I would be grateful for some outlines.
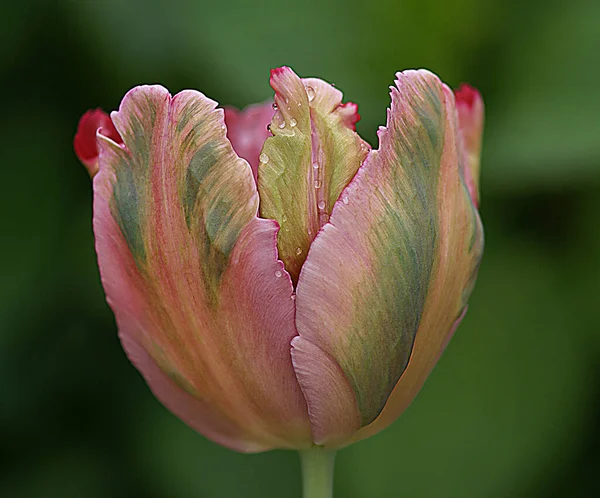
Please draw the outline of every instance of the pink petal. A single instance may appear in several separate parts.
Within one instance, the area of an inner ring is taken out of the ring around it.
[[[181,419],[214,441],[240,451],[259,451],[277,447],[306,447],[312,443],[306,405],[294,373],[289,352],[295,331],[293,287],[276,252],[277,223],[257,218],[258,196],[249,165],[235,154],[225,135],[223,112],[215,108],[217,104],[195,91],[184,91],[172,98],[162,86],[138,87],[129,92],[112,118],[126,145],[122,147],[100,136],[100,172],[94,179],[94,231],[101,275],[108,301],[115,314],[123,346],[158,398]]]
[[[312,424],[313,436],[315,444],[337,447],[346,444],[349,436],[361,427],[361,421],[354,393],[343,371],[334,358],[318,346],[303,337],[296,337],[292,342],[292,356],[294,367],[305,397],[308,402],[308,411]]]
[[[296,323],[299,335],[293,342],[294,365],[308,404],[315,440],[329,446],[338,446],[382,429],[397,417],[420,388],[446,344],[448,333],[463,311],[472,288],[482,249],[481,224],[471,202],[461,174],[457,152],[456,113],[451,92],[432,74],[426,71],[398,72],[386,128],[379,131],[380,148],[371,152],[334,207],[331,217],[313,242],[298,281]],[[333,426],[330,421],[338,406],[346,406],[351,416],[346,415]],[[305,352],[311,348],[323,352],[312,359],[295,351],[300,344]],[[336,371],[337,379],[333,387],[321,380],[332,376]],[[350,387],[349,392],[340,388],[344,379]],[[389,397],[393,391],[400,401]]]
[[[359,120],[356,104],[342,104],[342,92],[325,82],[314,78],[300,79],[288,66],[271,71],[271,85],[275,92],[276,112],[271,124],[272,137],[267,138],[263,146],[259,168],[258,185],[261,201],[261,213],[263,217],[276,220],[282,227],[278,237],[278,253],[295,283],[310,245],[319,230],[327,221],[333,207],[341,192],[356,173],[369,150],[369,146],[353,131],[355,123]]]
[[[230,141],[237,155],[246,160],[250,164],[256,182],[257,179],[259,157],[263,144],[267,137],[271,136],[267,128],[275,112],[271,102],[268,102],[247,107],[241,111],[231,107],[225,107],[225,123],[227,127],[227,137]]]

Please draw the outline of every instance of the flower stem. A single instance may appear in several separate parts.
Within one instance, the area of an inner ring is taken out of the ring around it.
[[[303,481],[303,498],[333,498],[333,478],[335,451],[326,449],[322,447],[316,446],[311,449],[300,451],[300,455]]]

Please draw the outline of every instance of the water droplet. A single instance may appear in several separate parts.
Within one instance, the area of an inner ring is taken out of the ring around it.
[[[319,165],[316,161],[314,164],[313,162],[313,167],[314,169],[318,169],[319,167]]]
[[[260,162],[264,164],[268,163],[269,159],[268,155],[265,153],[261,153],[259,157]]]
[[[277,126],[281,129],[285,128],[286,124],[285,121],[283,121]]]
[[[278,270],[276,272],[275,270],[275,275],[278,279],[279,278],[282,276],[282,272]]]
[[[289,122],[290,126],[291,127],[295,127],[297,125],[297,121],[296,120],[292,118]]]
[[[315,180],[314,185],[315,189],[317,189],[321,188],[322,184],[321,180]]]
[[[271,124],[268,124],[266,128],[269,133],[273,133],[271,131]]]
[[[291,300],[294,301],[296,300],[296,294],[292,294],[291,296]]]
[[[315,97],[315,90],[311,86],[307,86],[306,89],[307,96],[310,103]]]
[[[349,199],[348,195],[344,195],[342,198],[342,202],[347,205],[349,203]]]
[[[221,127],[222,130],[226,130],[227,128],[225,124],[224,123]]]
[[[302,105],[301,101],[300,103],[299,101],[297,104],[298,107],[301,107]]]
[[[286,222],[287,220],[287,216],[285,215],[283,215],[282,220],[282,222]]]
[[[278,108],[277,104],[274,102],[273,102],[272,106],[273,110],[277,110]]]
[[[296,254],[299,255],[302,253],[302,250],[299,246],[296,250]]]
[[[322,210],[326,209],[325,208],[325,202],[326,201],[322,200],[318,202],[318,208]]]

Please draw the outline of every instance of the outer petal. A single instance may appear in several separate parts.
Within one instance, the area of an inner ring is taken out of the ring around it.
[[[98,171],[98,157],[97,132],[109,138],[118,144],[122,144],[122,140],[110,118],[105,112],[100,109],[88,110],[81,118],[74,139],[74,149],[77,156],[87,169],[92,178]]]
[[[465,308],[482,252],[481,224],[466,189],[457,152],[456,115],[452,93],[431,73],[422,70],[398,73],[386,128],[379,131],[380,149],[372,152],[336,204],[330,219],[313,243],[298,281],[296,323],[300,337],[294,338],[292,356],[308,405],[316,441],[331,446],[343,445],[362,426],[355,438],[359,439],[384,427],[397,417],[420,388],[446,344],[449,332]],[[341,388],[333,392],[319,380],[335,370],[334,364],[339,366],[337,385],[347,382],[354,399],[344,399]],[[339,404],[354,405],[356,418],[346,417],[344,426],[331,424],[329,414]],[[321,361],[309,363],[303,352],[310,347],[321,351]]]
[[[278,110],[271,124],[272,137],[267,139],[263,147],[259,168],[258,183],[261,201],[261,213],[263,217],[277,220],[282,228],[278,238],[279,254],[295,283],[310,245],[322,225],[327,222],[335,201],[358,169],[370,148],[353,130],[358,117],[355,104],[341,104],[342,93],[330,85],[318,79],[300,79],[290,68],[284,67],[271,71],[271,85],[275,91],[275,100]]]
[[[112,118],[126,144],[122,147],[101,136],[100,172],[94,179],[94,226],[100,270],[108,302],[114,310],[124,347],[158,398],[185,422],[215,441],[240,451],[258,451],[275,447],[301,447],[311,443],[305,402],[295,377],[289,354],[289,342],[295,336],[293,286],[276,254],[276,223],[256,218],[258,198],[248,163],[237,157],[225,135],[222,110],[215,110],[216,103],[194,91],[184,91],[172,98],[163,87],[138,87],[129,92]]]
[[[465,180],[475,204],[479,206],[479,191],[480,159],[483,129],[484,123],[484,106],[482,97],[478,90],[471,86],[463,83],[455,92],[456,106],[458,114],[458,124],[459,134],[461,138],[461,150],[464,155],[465,171]]]
[[[230,141],[237,155],[244,159],[250,164],[256,182],[257,179],[259,157],[264,141],[271,135],[267,128],[275,112],[270,101],[263,103],[250,106],[240,111],[234,108],[228,107],[225,108],[225,123],[227,127],[227,137]]]

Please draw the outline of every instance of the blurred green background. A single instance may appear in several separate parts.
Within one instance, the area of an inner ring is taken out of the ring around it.
[[[2,103],[0,162],[2,169],[0,272],[0,497],[139,497],[150,498],[301,497],[297,455],[281,451],[247,456],[225,450],[197,435],[164,409],[153,397],[120,348],[112,314],[105,303],[96,266],[91,225],[91,186],[86,172],[73,155],[71,144],[79,116],[90,107],[116,108],[123,94],[135,84],[160,82],[174,92],[195,87],[222,103],[242,106],[270,98],[269,69],[286,63],[303,76],[318,76],[336,83],[348,99],[359,103],[362,117],[357,130],[374,145],[376,127],[383,123],[395,71],[411,67],[428,67],[454,87],[466,80],[482,90],[487,108],[482,185],[482,215],[486,229],[486,252],[468,315],[416,402],[389,430],[340,452],[336,467],[336,497],[439,497],[484,498],[600,496],[600,313],[598,307],[600,264],[600,1],[456,0],[276,2],[152,0],[95,1],[5,1],[0,9],[0,79]]]

